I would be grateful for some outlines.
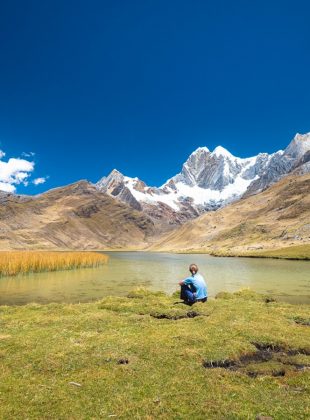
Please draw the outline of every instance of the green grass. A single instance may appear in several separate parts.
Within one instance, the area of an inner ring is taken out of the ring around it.
[[[310,244],[303,244],[305,245],[300,245],[285,247],[279,249],[265,250],[257,250],[238,252],[234,252],[234,250],[228,250],[222,249],[215,251],[210,252],[210,255],[223,257],[227,256],[232,257],[240,257],[273,258],[280,259],[303,260],[310,260]]]
[[[308,325],[297,324],[296,320],[309,320],[310,308],[306,305],[297,306],[280,303],[266,303],[265,298],[250,291],[242,291],[234,294],[222,293],[219,297],[204,304],[198,303],[190,308],[182,304],[173,305],[178,299],[163,294],[139,290],[126,297],[111,297],[95,303],[70,305],[62,304],[37,305],[33,304],[21,307],[0,307],[0,419],[7,419],[95,419],[100,418],[167,419],[254,419],[259,414],[271,416],[275,419],[309,419],[309,400],[310,333]],[[272,359],[260,363],[252,361],[239,368],[240,359],[257,354],[257,343],[279,349],[272,354]],[[205,368],[202,363],[227,360],[237,363],[238,369]],[[195,311],[201,315],[194,318],[185,317],[189,311]],[[158,314],[173,318],[184,317],[180,319],[157,319]],[[285,370],[285,376],[272,376],[281,370]],[[297,369],[295,364],[301,364],[303,369]]]
[[[290,259],[306,260],[310,260],[310,244],[305,244],[307,245],[300,245],[287,247],[279,249],[262,251],[255,251],[253,254],[254,256],[257,255],[261,257],[277,258]]]

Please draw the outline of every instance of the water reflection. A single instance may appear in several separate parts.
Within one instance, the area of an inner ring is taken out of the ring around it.
[[[33,302],[47,303],[52,302],[82,302],[96,300],[109,295],[126,295],[129,291],[138,286],[142,286],[155,290],[162,290],[170,294],[176,290],[178,281],[187,275],[187,266],[193,262],[197,263],[208,284],[210,297],[221,291],[234,291],[244,287],[248,287],[259,292],[268,293],[280,299],[297,303],[310,303],[309,261],[291,261],[233,258],[216,258],[204,255],[141,253],[142,252],[122,253],[110,253],[110,260],[108,265],[93,269],[85,269],[47,273],[40,273],[9,278],[0,278],[0,304],[18,305]]]

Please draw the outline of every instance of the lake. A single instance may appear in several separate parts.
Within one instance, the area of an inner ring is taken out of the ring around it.
[[[58,302],[76,303],[97,300],[110,295],[123,296],[136,287],[142,286],[152,290],[160,290],[171,294],[178,288],[177,282],[188,275],[188,267],[190,263],[196,263],[207,282],[210,297],[214,297],[220,291],[234,291],[244,288],[250,288],[255,291],[268,294],[280,300],[295,303],[310,303],[310,261],[297,261],[266,259],[213,257],[201,254],[179,254],[135,252],[106,252],[110,257],[109,264],[96,268],[91,268],[66,271],[38,273],[13,277],[0,277],[0,305],[20,305],[35,302],[41,303]]]

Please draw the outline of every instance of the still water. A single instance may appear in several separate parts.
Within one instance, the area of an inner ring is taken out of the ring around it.
[[[92,268],[67,271],[39,273],[7,278],[0,278],[0,305],[20,305],[32,302],[44,303],[55,302],[86,302],[100,299],[109,295],[123,296],[136,287],[143,286],[152,290],[159,290],[171,293],[176,290],[178,281],[186,277],[189,264],[195,262],[199,267],[206,280],[209,291],[209,296],[213,297],[220,291],[234,291],[247,287],[255,291],[272,295],[280,300],[295,303],[310,303],[310,261],[292,261],[265,259],[237,258],[222,258],[203,255],[174,254],[134,252],[111,252],[109,263],[99,268]]]

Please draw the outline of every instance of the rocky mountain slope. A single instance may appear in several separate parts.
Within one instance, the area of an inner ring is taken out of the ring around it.
[[[91,184],[85,181],[81,181],[63,188],[58,188],[36,197],[19,196],[11,194],[1,194],[0,217],[0,249],[144,249],[162,251],[185,251],[198,250],[208,252],[223,250],[235,252],[254,249],[265,249],[310,243],[310,174],[304,175],[289,175],[265,191],[230,204],[223,208],[203,215],[186,223],[172,232],[159,235],[162,230],[149,216],[99,191]]]
[[[244,196],[252,195],[264,190],[294,170],[304,174],[310,171],[310,133],[303,135],[297,134],[286,149],[273,154],[261,153],[254,157],[242,159],[234,156],[225,149],[219,146],[211,153],[207,147],[202,147],[193,152],[184,164],[180,173],[170,179],[161,188],[149,187],[142,181],[137,178],[126,177],[117,170],[113,170],[108,176],[101,179],[96,185],[97,189],[110,195],[138,210],[142,210],[152,216],[157,215],[158,219],[163,214],[166,221],[172,226],[182,223],[186,220],[194,218],[207,211],[220,208]]]
[[[90,249],[139,247],[144,246],[149,237],[154,236],[154,224],[147,216],[116,200],[107,195],[100,192],[91,184],[85,181],[81,181],[65,187],[52,190],[36,197],[25,197],[2,193],[0,199],[0,249],[40,248],[57,249]]]
[[[295,245],[310,244],[310,174],[299,176],[291,175],[283,179],[263,192],[240,200],[216,211],[207,213],[194,220],[188,222],[178,229],[165,236],[148,250],[173,251],[186,251],[197,250],[209,252],[224,251],[234,254],[240,254],[240,252],[262,249],[269,249]]]
[[[94,185],[85,180],[35,196],[20,196],[0,191],[0,249],[37,248],[108,249],[140,249],[154,243],[151,249],[176,250],[230,248],[237,242],[241,248],[256,246],[264,248],[276,244],[293,244],[309,240],[309,202],[310,134],[297,135],[285,150],[270,155],[263,154],[247,159],[236,158],[219,146],[212,153],[205,147],[197,149],[184,164],[181,172],[169,180],[161,188],[149,187],[137,178],[129,178],[115,170]]]

